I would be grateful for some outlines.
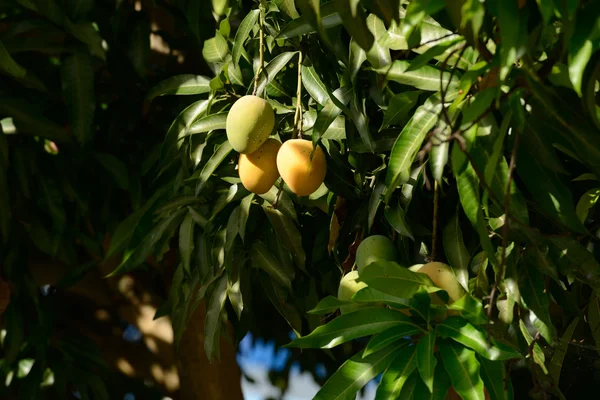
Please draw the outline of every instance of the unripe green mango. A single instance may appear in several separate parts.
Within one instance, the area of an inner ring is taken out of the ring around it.
[[[366,266],[367,265],[375,261],[381,260],[390,261],[397,261],[398,253],[395,245],[392,240],[385,236],[379,235],[373,235],[364,239],[359,246],[356,253],[356,263],[359,275]]]
[[[367,287],[367,284],[363,282],[356,282],[359,276],[357,271],[351,271],[344,276],[341,280],[338,290],[338,299],[344,301],[350,301],[355,293],[364,288]],[[356,304],[341,306],[340,310],[342,314],[348,313],[363,308],[368,305]]]
[[[248,95],[237,100],[231,108],[228,114],[226,122],[226,130],[228,139],[233,149],[238,152],[244,154],[249,154],[254,152],[267,140],[270,135],[275,123],[274,111],[268,102],[258,96]]]

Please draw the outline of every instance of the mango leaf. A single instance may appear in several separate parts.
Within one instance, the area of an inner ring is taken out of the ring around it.
[[[222,163],[232,150],[232,147],[228,140],[219,145],[214,153],[204,166],[201,171],[200,175],[198,177],[196,187],[196,194],[199,194],[202,190],[210,177],[214,172],[218,166]]]
[[[552,278],[565,290],[567,289],[564,284],[560,279],[557,268],[555,264],[551,259],[548,254],[548,249],[543,250],[537,247],[533,246],[528,246],[525,250],[523,256],[523,260],[526,264],[534,266],[540,270],[544,274]]]
[[[226,40],[221,33],[217,31],[214,37],[204,41],[202,52],[203,58],[209,63],[220,63],[224,61],[226,57],[229,52],[229,48]]]
[[[533,356],[533,360],[542,370],[546,374],[548,374],[548,371],[545,365],[545,355],[543,351],[537,342],[533,343],[533,338],[529,332],[523,320],[519,319],[519,324],[520,330],[529,347],[533,344],[532,352]]]
[[[391,151],[389,164],[386,179],[387,190],[385,196],[385,202],[388,203],[392,193],[400,181],[402,172],[408,170],[415,159],[416,155],[429,131],[434,127],[441,109],[441,104],[434,101],[434,97],[430,97],[424,104],[417,109],[408,123],[403,129],[395,143]]]
[[[285,247],[292,253],[295,263],[300,269],[305,270],[306,256],[302,243],[302,238],[300,232],[292,219],[277,209],[263,203],[263,209],[275,231]]]
[[[323,108],[318,114],[312,128],[312,140],[314,145],[316,145],[332,124],[336,119],[341,114],[342,110],[336,106],[329,96],[328,96]],[[333,96],[344,105],[347,105],[352,97],[352,87],[348,86],[340,88],[333,92]]]
[[[281,70],[284,67],[288,64],[291,59],[297,52],[285,52],[278,55],[271,60],[265,67],[264,73],[261,73],[257,86],[256,96],[262,96],[264,91],[266,87],[276,76]],[[251,88],[248,89],[251,91]]]
[[[589,327],[595,342],[597,351],[600,351],[600,299],[596,294],[591,300],[588,306],[587,311],[587,316]]]
[[[479,189],[479,180],[473,167],[461,150],[458,141],[453,145],[452,154],[452,169],[457,181],[457,186],[460,202],[467,218],[474,226],[478,226],[478,213],[480,212]],[[476,129],[472,129],[465,133],[464,137],[469,140],[471,135],[476,134]]]
[[[377,182],[372,192],[369,200],[368,215],[368,228],[369,232],[370,232],[376,216],[378,210],[382,200],[382,195],[384,192],[386,187],[383,182]]]
[[[69,119],[74,133],[79,142],[83,143],[91,139],[95,107],[94,88],[94,72],[90,56],[80,53],[68,57],[64,60],[61,66],[61,73],[62,87],[68,109]]]
[[[363,3],[365,7],[374,14],[378,16],[385,24],[389,26],[392,21],[400,22],[400,0],[365,0],[361,3]]]
[[[545,280],[541,272],[530,265],[519,267],[520,274],[519,281],[519,291],[521,296],[521,300],[524,307],[534,313],[537,318],[532,322],[536,328],[548,343],[552,343],[556,335],[556,331],[551,319],[549,311],[549,300],[546,291],[546,287]]]
[[[399,298],[379,291],[369,287],[365,287],[357,292],[352,296],[352,301],[360,303],[384,303],[396,308],[400,309],[405,308],[412,308],[409,299]]]
[[[196,95],[210,92],[210,79],[202,75],[184,74],[182,75],[177,75],[166,79],[160,82],[149,90],[144,100],[146,109],[152,101],[157,97],[167,95]]]
[[[459,282],[465,289],[468,288],[468,268],[471,257],[464,243],[462,231],[460,228],[458,213],[456,213],[450,220],[444,229],[442,235],[443,243],[446,256]]]
[[[427,64],[433,59],[443,54],[448,52],[449,50],[453,51],[458,43],[462,43],[464,39],[457,36],[450,40],[439,43],[423,52],[418,56],[411,60],[410,66],[408,67],[407,71],[411,71],[416,70],[423,66]]]
[[[366,53],[356,42],[352,37],[350,43],[349,58],[348,73],[350,80],[354,83],[357,75],[362,65],[366,60]]]
[[[242,51],[244,43],[248,38],[259,17],[260,13],[259,9],[254,9],[247,14],[244,18],[240,24],[238,28],[235,36],[234,43],[232,51],[232,61],[234,64],[238,64]]]
[[[375,14],[369,14],[366,21],[369,30],[373,35],[375,39],[371,48],[367,49],[366,56],[370,64],[375,68],[381,68],[391,63],[391,59],[390,50],[386,47],[380,45],[379,42],[386,31],[383,21],[381,19],[377,18]]]
[[[390,295],[400,298],[410,298],[418,291],[421,286],[433,286],[433,284],[427,275],[413,272],[395,262],[380,260],[372,263],[366,266],[361,273],[358,281],[364,281],[369,287]]]
[[[344,26],[352,38],[356,41],[358,45],[366,51],[370,50],[375,42],[375,38],[369,29],[366,16],[361,6],[357,5],[357,2],[353,0],[338,0],[336,3],[337,10],[342,20]]]
[[[407,39],[409,43],[415,32],[420,36],[420,32],[419,29],[423,21],[428,15],[432,15],[444,8],[445,4],[443,0],[427,0],[425,1],[410,2],[407,7],[405,16],[400,26],[400,31]]]
[[[488,392],[491,400],[511,400],[515,397],[512,391],[512,385],[506,383],[510,383],[510,379],[507,375],[504,363],[500,361],[491,361],[481,357],[477,357],[480,363],[480,369],[481,377]]]
[[[30,71],[26,69],[14,60],[10,53],[12,49],[9,48],[0,40],[0,69],[10,76],[11,76],[27,87],[36,89],[42,91],[47,91],[46,87],[42,81]]]
[[[182,143],[180,139],[188,134],[188,131],[194,121],[206,112],[211,103],[210,100],[200,100],[186,107],[175,119],[168,130],[164,141],[162,145],[160,157],[162,163],[166,163],[170,158],[174,150],[180,147]]]
[[[294,0],[276,0],[272,1],[277,5],[277,7],[294,20],[300,17],[296,9],[294,2]]]
[[[327,88],[317,73],[314,67],[309,60],[304,60],[302,67],[302,83],[307,92],[309,93],[312,98],[324,107],[329,99]]]
[[[384,214],[387,221],[392,227],[395,231],[404,236],[408,237],[414,241],[415,239],[410,227],[406,222],[405,217],[405,213],[401,206],[398,204],[392,207],[386,206],[384,210]]]
[[[388,368],[384,372],[376,391],[375,400],[381,400],[405,398],[412,398],[412,396],[406,397],[400,397],[403,388],[409,377],[414,376],[413,372],[416,368],[416,350],[415,346],[403,346],[396,351],[397,354]]]
[[[374,336],[369,342],[365,348],[363,354],[363,358],[397,341],[406,341],[406,336],[424,332],[423,329],[413,324],[402,324],[385,330],[382,332]]]
[[[188,273],[192,272],[191,271],[190,264],[193,250],[195,245],[194,236],[194,225],[195,223],[191,214],[189,212],[186,216],[180,226],[179,235],[179,249],[181,257],[184,270]]]
[[[467,293],[463,297],[452,304],[448,305],[448,309],[451,310],[459,311],[461,316],[466,319],[473,324],[477,325],[481,325],[487,323],[487,318],[483,310],[483,306],[480,300],[474,298],[471,294]]]
[[[586,222],[590,209],[594,207],[600,197],[600,188],[593,188],[584,193],[581,197],[576,206],[576,214],[580,222],[583,224]]]
[[[245,242],[245,237],[246,225],[249,215],[252,202],[254,198],[254,194],[250,194],[243,199],[240,204],[239,209],[240,207],[240,212],[239,216],[237,229],[240,236],[243,242]]]
[[[504,81],[516,60],[524,55],[527,50],[527,14],[519,11],[517,2],[506,3],[508,4],[497,5],[497,16],[500,33],[500,39],[501,43],[499,47],[500,61],[500,80]]]
[[[575,90],[580,97],[582,96],[582,83],[585,70],[592,56],[600,47],[600,7],[594,3],[590,3],[578,11],[577,16],[577,23],[574,24],[574,30],[569,45],[569,76]]]
[[[307,336],[295,339],[284,347],[311,348],[332,348],[346,342],[360,337],[373,335],[393,326],[404,325],[413,326],[409,317],[397,311],[376,307],[369,307],[357,310],[353,312],[343,314],[326,324],[317,328]]]
[[[273,305],[293,330],[297,337],[301,337],[302,321],[302,317],[296,308],[287,302],[287,291],[283,287],[273,280],[269,278],[267,274],[263,273],[259,280],[262,287]]]
[[[201,118],[196,120],[188,129],[186,135],[178,137],[178,139],[181,139],[189,135],[190,135],[208,132],[215,130],[222,130],[226,129],[227,112],[221,112],[223,113],[212,114]]]
[[[560,236],[552,236],[549,240],[560,252],[560,256],[557,262],[565,262],[574,271],[576,276],[582,281],[595,288],[600,288],[600,266],[594,256],[583,245],[573,238]]]
[[[560,382],[560,378],[561,372],[563,365],[563,361],[565,356],[574,331],[577,326],[579,322],[579,318],[575,317],[571,322],[563,334],[559,341],[558,345],[555,347],[553,356],[548,369],[550,374],[554,379],[555,382]]]
[[[280,31],[276,38],[277,39],[287,39],[316,32],[318,30],[311,23],[309,17],[302,15],[289,23]],[[335,0],[324,4],[320,9],[320,16],[323,29],[328,29],[342,24],[342,19],[337,9],[337,3],[341,0]]]
[[[56,142],[71,142],[71,137],[64,128],[52,121],[42,116],[41,113],[36,111],[34,106],[23,99],[12,97],[0,97],[0,114],[5,116],[12,117],[18,132],[24,132],[52,140]]]
[[[475,352],[456,343],[451,342],[441,341],[438,345],[440,350],[444,366],[452,382],[452,386],[461,397],[466,400],[484,400],[484,386],[480,376],[480,365],[476,357]]]
[[[349,359],[332,375],[315,396],[313,400],[326,400],[335,399],[354,400],[358,391],[372,379],[388,368],[391,363],[397,356],[398,352],[405,344],[399,343],[387,347],[364,358],[360,352]]]
[[[404,92],[394,95],[390,100],[387,108],[384,113],[382,128],[392,125],[400,124],[408,118],[410,112],[417,103],[418,97],[423,92],[417,91],[412,91],[410,92]]]
[[[483,329],[473,325],[463,318],[458,316],[450,316],[437,326],[437,331],[440,337],[446,338],[450,338],[457,342],[474,350],[481,356],[491,360],[505,360],[515,358],[519,358],[522,356],[515,349],[496,341],[491,338],[492,343],[488,342],[487,335]]]
[[[431,331],[422,337],[421,337],[416,347],[416,358],[418,371],[429,392],[433,393],[434,377],[434,372],[437,362],[434,352],[434,347],[436,335],[435,331]]]
[[[285,264],[279,262],[273,254],[269,250],[263,242],[257,240],[252,245],[250,252],[250,256],[252,263],[252,265],[261,269],[268,273],[274,280],[291,292],[291,282],[294,278],[295,273],[293,269],[288,269]]]
[[[227,278],[224,274],[216,283],[211,297],[207,304],[207,308],[205,324],[205,332],[204,349],[207,357],[211,362],[214,354],[220,360],[220,345],[221,319],[227,296]]]
[[[321,315],[328,314],[334,312],[342,306],[350,304],[352,303],[349,301],[343,301],[333,296],[328,296],[323,299],[312,309],[307,312],[310,314]]]
[[[396,60],[389,66],[381,68],[375,69],[379,74],[385,75],[386,79],[394,81],[404,85],[411,86],[418,89],[437,92],[442,88],[448,87],[448,98],[458,90],[459,76],[455,73],[451,78],[451,72],[447,71],[442,72],[434,66],[426,65],[414,70],[408,70],[412,62],[404,60]]]

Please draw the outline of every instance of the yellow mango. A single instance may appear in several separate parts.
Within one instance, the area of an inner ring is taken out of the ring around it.
[[[323,182],[327,171],[326,158],[322,149],[318,146],[311,162],[310,155],[313,150],[313,146],[312,141],[301,139],[290,139],[283,143],[277,157],[277,167],[282,178],[294,194],[298,196],[306,196],[315,192]]]
[[[279,177],[276,160],[278,152],[281,146],[280,142],[274,139],[267,139],[256,151],[250,154],[240,154],[238,162],[238,172],[243,185],[249,191],[256,194],[264,194],[270,189]]]

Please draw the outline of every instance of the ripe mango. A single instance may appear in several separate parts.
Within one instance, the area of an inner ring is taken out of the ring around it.
[[[341,280],[338,290],[338,299],[340,300],[347,301],[351,300],[354,294],[363,288],[367,287],[367,284],[363,282],[356,282],[359,276],[357,271],[351,271],[344,276]],[[341,306],[340,310],[342,314],[350,312],[355,311],[366,306],[362,304],[354,304],[350,305]]]
[[[378,260],[397,261],[398,253],[395,245],[392,240],[385,236],[379,235],[373,235],[364,239],[357,248],[356,257],[356,263],[359,275],[366,265]]]
[[[256,151],[250,154],[240,154],[238,165],[238,172],[243,185],[248,190],[256,194],[264,194],[270,189],[279,177],[276,160],[278,152],[281,146],[280,142],[274,139],[267,139]]]
[[[431,262],[424,265],[415,272],[427,274],[436,286],[446,291],[450,299],[450,304],[460,299],[465,295],[466,291],[458,281],[450,266],[440,262]]]
[[[251,95],[247,95],[237,100],[231,108],[227,116],[226,125],[226,131],[228,139],[233,149],[238,152],[244,154],[249,154],[254,152],[267,140],[270,135],[275,123],[274,112],[270,104],[262,98]]]
[[[322,149],[317,147],[311,162],[310,155],[313,150],[313,145],[311,141],[302,139],[290,139],[283,143],[277,156],[277,167],[282,178],[291,190],[298,196],[306,196],[315,192],[323,182],[327,171],[326,158]]]

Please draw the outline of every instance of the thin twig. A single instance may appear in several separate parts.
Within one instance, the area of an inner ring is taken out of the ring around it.
[[[302,137],[302,105],[301,101],[302,89],[302,72],[303,54],[301,49],[299,52],[297,79],[296,106],[294,118],[294,131],[293,136],[297,136],[300,140]]]
[[[432,241],[431,260],[434,261],[436,260],[437,242],[438,219],[439,197],[439,193],[438,182],[436,179],[434,182],[434,197],[433,220],[433,226]]]
[[[254,79],[254,85],[252,94],[257,95],[258,83],[260,75],[263,71],[264,67],[264,12],[262,2],[259,6],[260,13],[259,22],[259,66],[256,72]]]

